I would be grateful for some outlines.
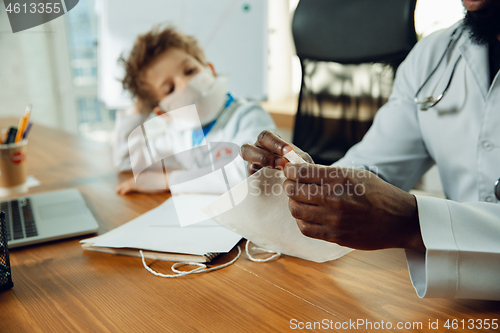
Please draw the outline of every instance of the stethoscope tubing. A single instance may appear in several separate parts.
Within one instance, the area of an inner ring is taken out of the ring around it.
[[[464,30],[463,24],[462,26],[456,28],[452,33],[448,44],[440,59],[435,67],[424,82],[417,91],[414,97],[414,102],[420,106],[420,111],[426,111],[430,108],[433,107],[439,103],[445,95],[450,87],[455,70],[462,56],[460,55],[456,61],[454,65],[453,69],[447,84],[445,88],[441,94],[435,99],[432,95],[424,98],[423,100],[418,99],[418,95],[425,86],[433,76],[437,70],[440,66],[448,52],[453,48],[454,44],[461,36]],[[459,32],[458,36],[455,35]]]
[[[435,67],[424,82],[420,87],[416,93],[414,97],[414,102],[419,105],[421,111],[426,111],[431,108],[437,105],[443,98],[446,94],[449,88],[457,66],[462,57],[462,54],[458,57],[453,67],[450,77],[446,86],[442,93],[435,99],[432,95],[425,98],[421,100],[417,98],[419,94],[435,73],[440,66],[448,52],[453,48],[455,42],[460,38],[465,28],[462,24],[454,30],[450,36],[450,40],[447,46],[440,59]],[[494,189],[494,193],[496,198],[500,201],[500,178],[495,182]]]

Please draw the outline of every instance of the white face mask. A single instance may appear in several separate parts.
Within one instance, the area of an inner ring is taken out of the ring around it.
[[[322,262],[337,259],[353,250],[337,244],[304,236],[300,231],[295,220],[290,213],[288,206],[289,197],[285,194],[282,186],[286,178],[282,171],[267,168],[263,168],[237,185],[207,206],[200,210],[210,217],[217,223],[235,232],[249,240],[253,243],[268,250],[316,262]],[[229,200],[229,194],[233,199]]]
[[[185,87],[172,93],[159,102],[159,106],[163,111],[168,112],[190,105],[195,104],[202,127],[208,124],[217,118],[222,110],[227,98],[227,86],[228,78],[221,76],[215,77],[210,67],[207,67],[191,78]],[[191,129],[199,128],[200,124],[192,123]],[[176,121],[187,121],[184,119],[173,119]],[[182,117],[180,112],[176,117]]]

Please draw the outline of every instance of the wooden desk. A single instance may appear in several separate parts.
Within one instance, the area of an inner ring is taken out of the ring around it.
[[[446,299],[419,299],[411,286],[402,249],[368,252],[356,251],[336,261],[320,264],[285,256],[273,262],[262,264],[251,262],[244,255],[232,266],[202,275],[170,279],[156,277],[145,270],[139,258],[112,255],[81,250],[78,238],[11,250],[11,259],[14,288],[0,294],[0,332],[277,332],[292,331],[294,324],[325,321],[334,328],[320,331],[345,332],[350,321],[363,320],[376,324],[391,322],[395,327],[398,322],[422,323],[422,329],[410,329],[401,331],[444,331],[443,324],[449,319],[500,319],[500,302]],[[30,193],[73,187],[78,187],[100,225],[99,234],[110,230],[157,206],[166,199],[167,195],[141,195],[119,196],[113,191],[120,178],[111,167],[110,149],[105,145],[84,140],[64,133],[35,125],[30,135],[28,155],[30,173],[42,182],[42,186],[31,189]],[[159,272],[169,272],[171,263],[148,261]],[[388,331],[361,326],[351,331],[368,332],[383,332]],[[439,320],[439,330],[428,330],[428,322]],[[218,262],[226,261],[237,255],[234,251],[221,257]],[[2,120],[0,126],[4,127],[12,122]]]

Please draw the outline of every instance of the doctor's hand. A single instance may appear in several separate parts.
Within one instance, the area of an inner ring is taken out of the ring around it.
[[[282,157],[287,153],[293,150],[304,159],[307,163],[314,163],[310,155],[300,149],[294,145],[285,141],[273,131],[266,130],[260,133],[255,144],[244,144],[240,150],[240,154],[244,160],[248,161],[248,173],[251,175],[263,167],[267,167],[282,170],[289,161]]]
[[[336,243],[340,245],[363,250],[372,250],[388,248],[402,248],[426,251],[421,235],[416,200],[414,196],[388,183],[369,171],[349,168],[332,167],[310,164],[289,164],[284,167],[284,173],[287,178],[283,185],[285,192],[289,198],[289,209],[302,233],[306,236]]]

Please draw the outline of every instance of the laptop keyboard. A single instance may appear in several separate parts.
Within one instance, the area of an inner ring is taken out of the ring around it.
[[[0,203],[0,210],[6,213],[7,241],[14,240],[30,237],[37,236],[38,234],[31,205],[30,199],[26,198],[27,199],[13,200]]]

